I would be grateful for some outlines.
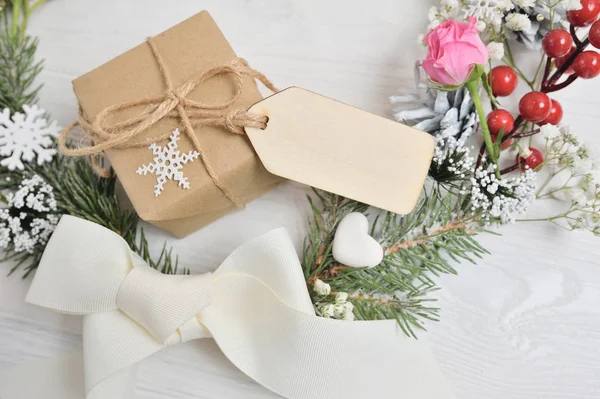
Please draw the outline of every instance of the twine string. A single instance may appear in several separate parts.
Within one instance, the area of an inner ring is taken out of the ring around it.
[[[60,151],[67,156],[92,156],[92,168],[101,176],[106,176],[106,170],[99,166],[98,155],[105,150],[138,147],[167,138],[172,133],[166,132],[160,136],[144,140],[139,137],[148,129],[165,118],[180,119],[183,125],[183,131],[191,141],[212,181],[236,207],[243,208],[244,204],[222,181],[210,163],[194,130],[194,126],[220,126],[232,134],[245,135],[244,127],[265,128],[269,117],[262,115],[252,114],[243,109],[225,111],[241,97],[244,74],[258,80],[270,90],[277,93],[276,88],[265,75],[249,67],[246,61],[240,58],[234,60],[231,64],[214,67],[198,74],[178,87],[174,87],[168,68],[153,39],[148,37],[147,42],[157,63],[166,89],[164,95],[126,101],[106,107],[98,113],[90,124],[80,107],[78,120],[67,127],[60,135],[58,141]],[[188,94],[208,80],[220,76],[234,77],[235,87],[234,93],[224,102],[213,104],[206,104],[187,98]],[[72,149],[67,146],[68,135],[77,125],[81,128],[91,144]],[[112,124],[108,122],[113,114],[129,109],[144,106],[143,110],[133,117]]]

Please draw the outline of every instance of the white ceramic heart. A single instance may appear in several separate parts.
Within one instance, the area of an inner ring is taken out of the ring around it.
[[[338,225],[336,233],[334,237],[332,254],[335,260],[344,265],[352,267],[374,267],[380,264],[383,259],[384,253],[382,246],[374,239],[369,234],[369,224],[367,218],[362,213],[354,212],[345,216]]]

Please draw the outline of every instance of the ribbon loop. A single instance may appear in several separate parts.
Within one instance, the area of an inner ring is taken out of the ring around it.
[[[301,267],[292,242],[283,229],[272,231],[235,250],[212,275],[186,276],[166,276],[149,267],[138,257],[133,256],[120,236],[98,225],[65,215],[49,242],[27,298],[36,304],[67,313],[77,311],[84,314],[84,350],[86,399],[133,399],[132,370],[137,363],[167,346],[198,338],[213,337],[225,356],[244,373],[267,388],[289,399],[362,399],[372,397],[387,399],[449,399],[453,397],[424,339],[417,341],[404,336],[395,321],[353,322],[325,319],[315,315]],[[66,397],[63,391],[50,397]]]

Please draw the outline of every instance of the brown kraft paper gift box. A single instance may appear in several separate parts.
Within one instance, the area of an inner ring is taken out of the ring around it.
[[[135,209],[141,218],[179,237],[183,237],[236,209],[234,205],[213,182],[201,160],[197,159],[184,165],[182,171],[190,184],[189,190],[178,187],[177,182],[168,180],[159,196],[154,196],[155,174],[142,176],[135,173],[138,167],[152,162],[154,155],[145,145],[131,148],[106,150],[106,154]],[[148,44],[143,43],[73,81],[74,90],[85,117],[90,120],[106,107],[129,100],[164,95],[166,88],[157,63]],[[237,57],[208,12],[204,11],[154,37],[154,41],[168,69],[174,87],[178,87],[197,74],[214,67],[228,64]],[[275,187],[282,179],[267,172],[254,151],[246,136],[233,134],[219,127],[207,126],[195,126],[195,131],[207,160],[225,185],[245,204]],[[206,81],[192,91],[186,98],[209,104],[226,102],[233,94],[235,87],[229,76],[217,76]],[[262,99],[253,77],[244,75],[242,95],[228,109],[246,109]],[[180,118],[165,118],[142,133],[142,140],[158,137],[182,127]],[[178,142],[179,150],[183,153],[195,149],[187,136],[182,133]],[[135,116],[139,108],[119,111],[117,120]],[[156,144],[162,147],[168,143],[168,138]]]

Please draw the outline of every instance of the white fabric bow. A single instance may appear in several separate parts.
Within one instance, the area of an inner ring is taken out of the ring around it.
[[[129,399],[133,397],[133,365],[169,345],[198,338],[213,337],[227,358],[249,377],[275,392],[289,398],[371,398],[444,399],[453,397],[426,343],[406,338],[394,321],[348,322],[320,318],[315,315],[298,258],[292,243],[283,229],[275,230],[244,245],[232,253],[215,272],[197,276],[163,275],[151,268],[132,252],[121,237],[100,225],[64,215],[50,240],[27,297],[29,302],[64,313],[85,315],[83,331],[86,399]]]

